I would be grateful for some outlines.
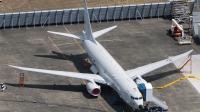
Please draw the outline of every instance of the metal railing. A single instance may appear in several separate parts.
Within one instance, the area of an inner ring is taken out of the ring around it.
[[[0,14],[0,28],[11,28],[16,27],[21,28],[19,27],[38,26],[43,26],[53,24],[57,25],[58,24],[66,24],[79,23],[84,21],[84,13],[83,8],[78,8],[74,9],[70,9],[56,10],[36,11],[28,12],[6,13]],[[98,7],[88,8],[91,21],[92,22],[112,21],[119,20],[143,19],[146,18],[158,17],[158,18],[162,16],[163,17],[170,16],[172,11],[172,3],[168,2],[165,2],[161,3],[142,4],[132,5],[113,6],[103,7]]]

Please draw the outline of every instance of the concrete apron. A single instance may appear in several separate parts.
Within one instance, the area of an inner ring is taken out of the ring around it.
[[[200,78],[200,55],[193,55],[191,56],[192,62],[192,64],[190,60],[181,70],[180,73],[181,73],[185,76],[192,75],[194,75]],[[199,87],[200,83],[200,80],[199,80],[192,78],[188,78],[188,79],[192,85],[196,88],[196,89],[200,94],[200,85]],[[174,64],[177,68],[178,69],[181,67],[188,61],[189,57],[185,57],[187,58],[183,58],[174,62]]]

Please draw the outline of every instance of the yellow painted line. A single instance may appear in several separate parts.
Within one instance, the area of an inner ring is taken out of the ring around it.
[[[97,99],[101,105],[105,110],[107,112],[109,111],[107,109],[99,99],[98,97]]]
[[[198,80],[200,80],[200,78],[196,76],[192,75],[188,75],[190,76],[185,76],[176,80],[173,81],[169,83],[162,86],[154,87],[152,88],[157,89],[163,89],[168,87],[176,83],[182,81],[180,80],[184,80],[188,78],[194,78]]]

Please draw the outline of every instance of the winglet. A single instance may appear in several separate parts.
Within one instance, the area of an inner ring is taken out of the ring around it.
[[[8,66],[14,68],[22,70],[24,69],[21,67],[10,65]]]
[[[189,50],[191,51],[188,51],[182,54],[175,56],[167,58],[169,59],[173,59],[171,60],[175,61],[182,58],[186,56],[190,56],[188,55],[194,50]]]

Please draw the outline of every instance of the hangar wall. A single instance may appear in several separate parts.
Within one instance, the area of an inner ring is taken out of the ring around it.
[[[83,8],[77,8],[75,9],[70,9],[54,10],[38,11],[26,12],[6,13],[0,14],[0,28],[4,28],[4,29],[8,27],[12,28],[15,27],[19,27],[38,26],[43,26],[51,24],[69,24],[83,22],[84,19]],[[99,7],[89,8],[89,14],[92,22],[111,21],[129,19],[127,20],[136,19],[140,19],[156,17],[165,17],[171,15],[172,11],[172,8],[173,4],[169,2],[164,2],[162,3],[143,4],[131,5],[113,6],[103,7]]]

